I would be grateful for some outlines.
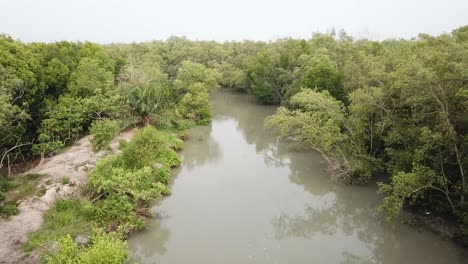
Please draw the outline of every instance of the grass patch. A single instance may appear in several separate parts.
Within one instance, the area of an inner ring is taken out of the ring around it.
[[[46,263],[115,263],[123,263],[127,257],[127,243],[123,241],[121,236],[115,233],[105,233],[95,227],[92,220],[92,206],[90,202],[86,200],[69,199],[57,200],[55,206],[45,213],[44,222],[40,230],[31,234],[28,241],[23,248],[27,252],[40,248],[40,252],[44,257],[43,261]],[[75,243],[74,238],[79,235],[91,238],[90,244],[82,246]]]
[[[119,149],[121,150],[125,148],[128,144],[128,141],[124,139],[120,139],[119,142]]]
[[[21,176],[13,180],[12,183],[14,187],[11,191],[7,193],[5,200],[6,203],[13,203],[31,196],[38,195],[42,196],[43,188],[38,186],[39,181],[43,175],[37,174],[26,174],[28,175]]]
[[[70,178],[68,177],[63,177],[62,180],[62,184],[65,185],[69,184],[70,182]]]
[[[38,186],[41,179],[44,176],[40,174],[25,174],[27,175],[20,176],[10,181],[2,178],[0,181],[0,217],[7,217],[19,213],[16,207],[19,201],[29,197],[37,196],[41,196],[45,194],[46,190],[45,185]]]
[[[11,215],[16,215],[19,211],[16,204],[7,204],[9,205],[0,206],[0,216],[4,217],[13,216]]]
[[[44,216],[44,222],[41,229],[31,234],[28,241],[24,246],[25,251],[31,251],[44,244],[49,241],[57,241],[68,234],[73,237],[79,234],[88,235],[92,234],[92,223],[90,220],[89,213],[86,209],[88,206],[86,201],[81,201],[74,199],[68,199],[64,200],[57,200],[55,206],[48,210]]]

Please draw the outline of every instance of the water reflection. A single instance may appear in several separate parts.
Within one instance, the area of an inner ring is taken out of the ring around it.
[[[136,235],[141,239],[149,242],[144,244],[138,243],[131,243],[131,250],[133,256],[134,256],[133,260],[139,263],[154,263],[154,261],[158,255],[162,255],[166,253],[166,243],[170,235],[170,231],[167,227],[163,226],[162,219],[158,217],[159,219],[155,221],[149,221],[148,229],[135,235]]]
[[[248,144],[254,145],[257,152],[260,152],[273,144],[273,138],[268,132],[264,125],[264,120],[266,116],[272,115],[275,111],[275,107],[267,107],[256,104],[254,97],[246,96],[245,94],[226,91],[221,91],[215,95],[213,102],[213,111],[216,115],[215,121],[225,118],[230,118],[236,120],[238,124],[237,126],[238,130]]]
[[[275,229],[275,237],[280,240],[291,238],[306,238],[321,237],[325,241],[331,241],[353,239],[355,244],[360,243],[367,249],[360,254],[358,249],[337,249],[337,253],[341,251],[342,259],[341,263],[466,263],[464,252],[458,250],[450,241],[446,241],[430,233],[418,231],[408,226],[395,223],[391,224],[387,223],[376,213],[377,203],[375,197],[375,189],[371,187],[356,187],[346,186],[333,191],[333,197],[324,201],[321,207],[305,204],[303,212],[295,215],[283,213],[273,218],[272,223]],[[333,247],[333,242],[328,246]]]
[[[275,144],[269,144],[267,149],[261,152],[263,153],[265,163],[271,166],[282,167],[286,167],[290,170],[288,175],[291,182],[303,187],[305,191],[309,192],[314,195],[321,196],[331,192],[336,186],[329,178],[326,172],[326,166],[319,153],[309,150],[299,149],[288,143],[272,141]]]
[[[392,263],[464,263],[462,252],[451,243],[426,232],[419,232],[407,226],[385,223],[375,211],[381,199],[375,194],[375,186],[343,186],[330,181],[319,154],[312,151],[294,151],[289,144],[276,142],[263,124],[264,118],[275,112],[274,107],[256,105],[251,97],[222,90],[213,100],[214,118],[210,126],[196,128],[191,131],[182,153],[183,162],[174,179],[171,196],[156,204],[154,210],[164,216],[150,221],[149,230],[131,237],[129,244],[132,259],[142,263]]]
[[[196,127],[191,130],[188,135],[188,141],[186,141],[184,150],[182,153],[183,164],[184,168],[191,169],[205,164],[209,162],[214,162],[222,158],[222,153],[219,146],[216,141],[215,142],[211,136],[212,124],[208,124],[210,125]]]

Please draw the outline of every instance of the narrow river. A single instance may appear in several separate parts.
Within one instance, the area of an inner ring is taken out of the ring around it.
[[[175,172],[171,196],[167,197],[153,207],[157,217],[149,220],[149,230],[132,235],[129,241],[131,260],[140,263],[200,264],[223,263],[391,263],[447,263],[451,264],[466,263],[466,254],[453,243],[428,232],[422,231],[399,223],[387,224],[375,211],[381,199],[376,193],[375,186],[345,186],[335,183],[327,176],[325,167],[319,155],[312,151],[296,151],[284,144],[276,144],[263,125],[264,118],[275,112],[275,107],[257,105],[251,96],[222,90],[213,99],[213,122],[209,126],[193,128],[181,154],[183,159],[182,167]]]

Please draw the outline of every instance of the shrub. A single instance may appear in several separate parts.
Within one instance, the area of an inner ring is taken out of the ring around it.
[[[52,140],[50,135],[49,135],[45,133],[41,133],[38,137],[38,141],[39,143],[34,144],[32,148],[33,153],[37,154],[42,156],[40,157],[44,157],[45,154],[52,153],[56,152],[63,148],[66,145],[62,142],[57,140]]]
[[[121,155],[124,163],[126,167],[131,168],[141,168],[145,166],[149,166],[153,165],[160,153],[166,148],[167,144],[164,139],[156,128],[152,126],[146,126],[145,128],[136,130],[133,138],[127,145],[123,150]]]
[[[189,91],[183,96],[180,102],[179,106],[181,115],[186,119],[196,122],[198,124],[204,124],[208,123],[211,119],[210,104],[209,99],[210,101],[208,90],[203,83],[195,83],[188,88]]]
[[[179,157],[175,151],[171,149],[168,148],[163,151],[160,154],[157,158],[158,162],[167,166],[171,168],[179,166],[181,163],[181,161]]]
[[[172,150],[178,151],[182,149],[184,145],[184,144],[183,140],[178,137],[178,136],[174,134],[169,131],[160,131],[160,132],[164,139],[167,143],[169,148],[174,149]]]
[[[74,242],[70,235],[69,234],[62,238],[58,241],[59,245],[59,247],[58,251],[54,254],[49,255],[46,259],[46,263],[51,264],[70,263],[77,263],[77,257],[79,253],[79,249],[78,245]]]
[[[137,203],[128,196],[124,195],[111,194],[104,199],[98,201],[91,207],[92,217],[100,226],[104,226],[106,229],[113,230],[121,226],[119,230],[125,233],[143,228],[146,223],[136,215]]]
[[[94,236],[92,246],[80,254],[80,263],[98,264],[101,263],[103,264],[124,263],[127,258],[127,243],[121,240],[117,235],[113,234],[105,234],[101,233]]]
[[[169,194],[168,189],[164,184],[160,182],[160,178],[164,177],[166,172],[159,173],[159,169],[146,166],[140,169],[136,169],[126,168],[119,163],[119,157],[113,157],[105,159],[98,163],[95,170],[91,174],[88,179],[88,189],[91,194],[97,201],[92,208],[94,219],[102,225],[112,228],[123,226],[123,232],[144,228],[144,221],[138,217],[137,212],[144,213],[141,209],[147,206],[151,200],[161,197],[164,194]],[[100,196],[104,198],[99,200]]]
[[[96,166],[90,175],[89,179],[93,177],[93,175],[110,175],[112,170],[115,168],[124,167],[123,164],[122,158],[119,156],[109,156],[99,160],[96,165]]]
[[[46,263],[53,264],[60,264],[64,263],[75,264],[97,264],[101,263],[110,264],[117,264],[124,263],[127,258],[127,243],[114,233],[108,234],[101,232],[97,232],[93,236],[91,245],[82,247],[78,246],[73,240],[71,236],[67,235],[58,240],[59,246],[58,251],[46,257]]]
[[[68,142],[72,141],[77,138],[84,131],[84,125],[88,122],[89,116],[89,109],[83,104],[83,100],[84,99],[70,96],[61,96],[58,101],[47,113],[46,118],[42,120],[39,130],[40,134],[39,141],[41,145],[36,147],[36,152],[43,152],[47,153],[58,149],[64,146]]]
[[[167,166],[163,166],[158,170],[157,171],[155,175],[156,180],[159,182],[166,184],[169,182],[171,175],[171,171],[169,167]],[[168,193],[164,193],[162,194],[166,194]]]
[[[109,145],[114,138],[119,134],[120,130],[118,123],[114,120],[99,120],[94,122],[93,122],[89,130],[92,136],[91,141],[94,151],[99,151],[105,149],[109,149]]]
[[[183,118],[179,118],[175,121],[174,126],[178,132],[179,135],[180,133],[181,132],[186,133],[189,129],[193,127],[195,124],[193,121],[184,119]],[[180,135],[177,136],[183,139],[185,137],[181,137]],[[178,111],[178,112],[180,116],[180,111]]]
[[[147,201],[159,197],[164,188],[167,188],[156,181],[155,174],[155,169],[149,167],[145,167],[138,170],[132,170],[121,168],[113,168],[109,171],[105,171],[105,173],[100,174],[101,171],[96,171],[91,174],[88,181],[89,187],[94,189],[96,194],[116,194],[122,196],[128,196],[137,201]]]

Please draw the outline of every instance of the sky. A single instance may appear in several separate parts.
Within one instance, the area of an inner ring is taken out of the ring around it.
[[[123,42],[136,42],[165,39],[171,36],[184,36],[194,40],[214,40],[218,41],[243,40],[272,40],[285,37],[310,38],[314,32],[328,32],[333,28],[337,30],[344,29],[350,36],[379,40],[390,38],[415,38],[420,32],[437,35],[468,24],[468,0],[308,0],[230,0],[197,0],[193,1],[183,0],[124,0],[0,0],[0,33],[5,33],[26,42],[37,41],[51,42],[60,40],[79,41],[91,41],[100,43]]]

